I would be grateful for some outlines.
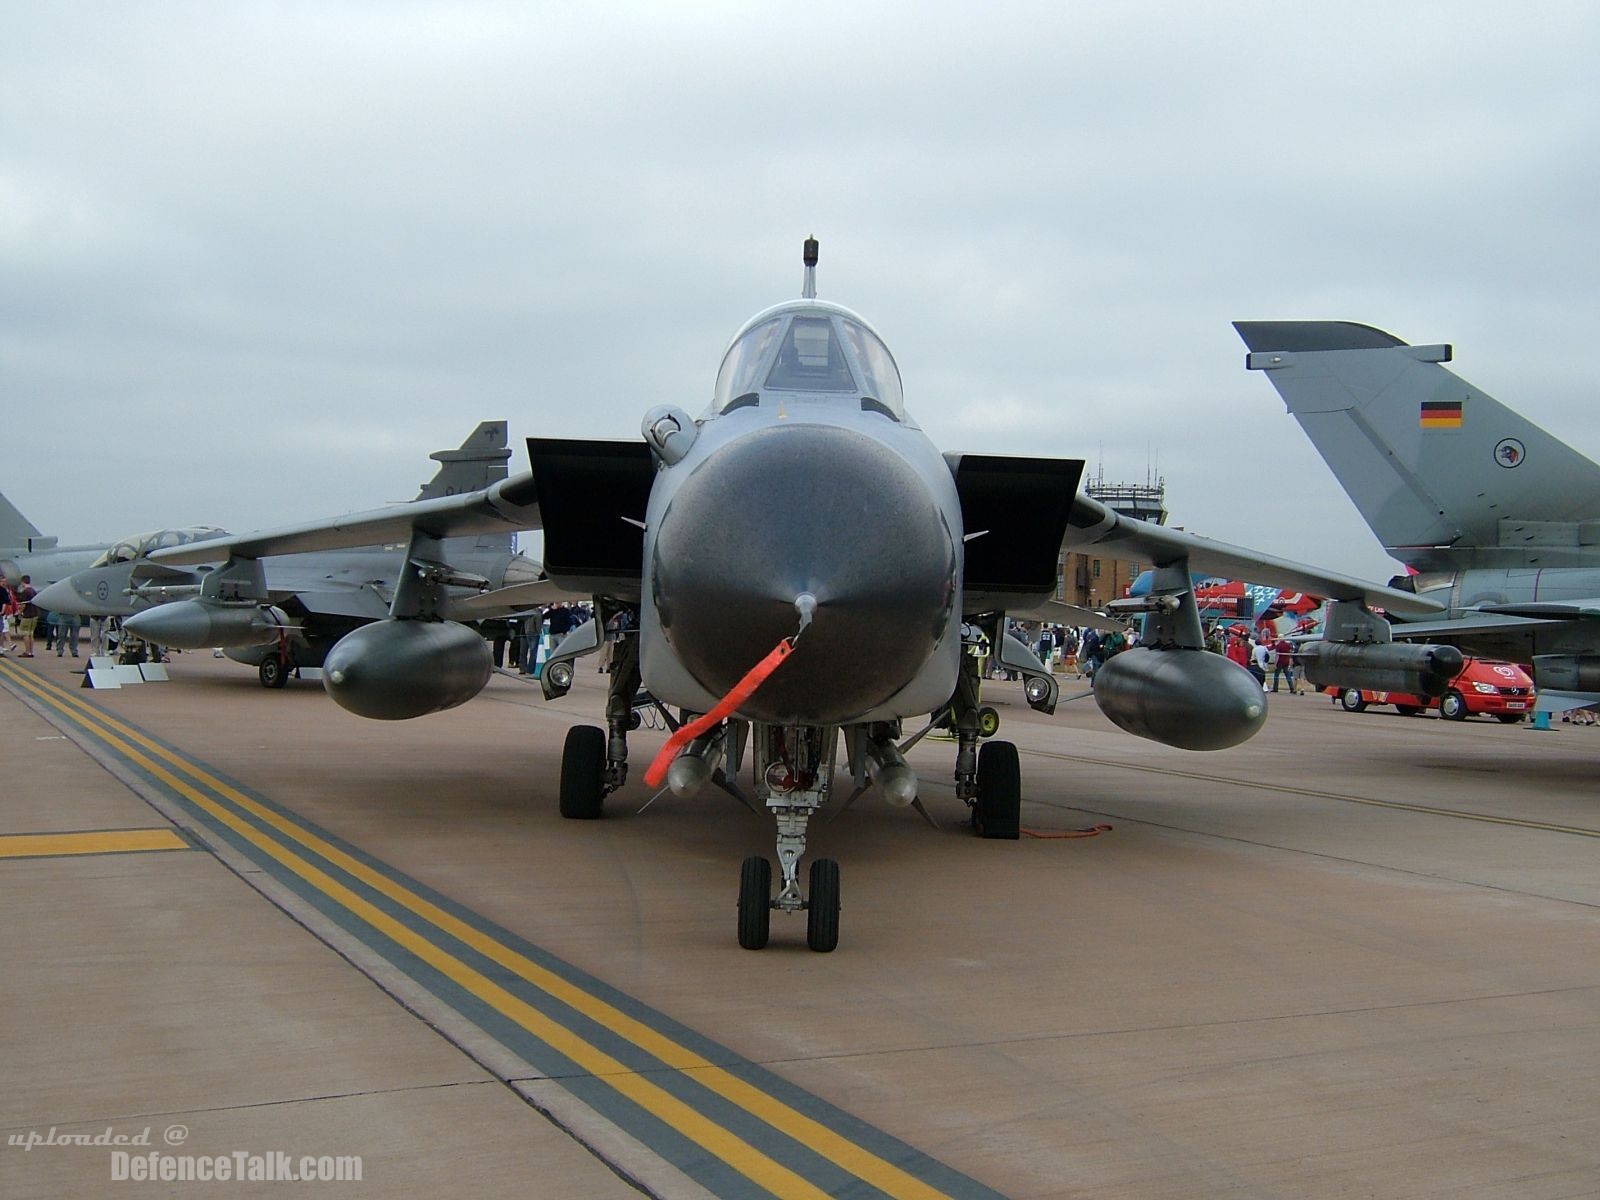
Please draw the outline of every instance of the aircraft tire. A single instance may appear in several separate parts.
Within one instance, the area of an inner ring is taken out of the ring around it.
[[[1346,711],[1353,712],[1361,712],[1367,707],[1367,703],[1363,698],[1359,689],[1351,688],[1346,688],[1339,695],[1340,706]]]
[[[738,935],[740,947],[749,950],[759,950],[767,945],[770,929],[771,862],[762,856],[748,856],[742,864],[738,910]]]
[[[569,729],[564,745],[559,790],[559,805],[561,816],[569,819],[590,820],[599,819],[603,814],[603,782],[606,752],[606,732],[599,727],[580,725]]]
[[[807,944],[812,951],[824,953],[833,951],[838,945],[840,900],[840,875],[838,863],[831,859],[814,859],[810,867],[807,918]]]
[[[271,689],[280,689],[286,686],[291,670],[286,658],[277,654],[270,654],[263,658],[258,667],[258,678],[263,687]]]
[[[1020,767],[1017,749],[1013,742],[993,741],[983,745],[979,750],[977,777],[977,803],[974,810],[975,826],[981,838],[1017,841],[1020,837]]]
[[[1465,720],[1469,713],[1464,697],[1460,692],[1452,689],[1440,700],[1440,713],[1442,717],[1452,720]]]

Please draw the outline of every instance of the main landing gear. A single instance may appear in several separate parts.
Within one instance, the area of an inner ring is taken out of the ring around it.
[[[290,665],[287,657],[276,652],[272,652],[266,655],[258,665],[258,676],[261,686],[270,689],[280,689],[286,686],[293,669]]]
[[[1020,839],[1020,767],[1016,745],[1003,741],[989,741],[979,747],[980,738],[987,738],[998,731],[998,713],[980,704],[980,658],[964,654],[956,690],[945,716],[946,726],[953,726],[958,745],[955,778],[957,796],[969,806],[973,830],[984,839],[1015,840]]]
[[[592,726],[573,726],[568,732],[563,749],[559,794],[561,816],[571,819],[592,820],[602,817],[604,796],[625,784],[628,772],[627,734],[640,723],[633,706],[641,682],[637,635],[630,635],[615,642],[606,708],[607,729]]]
[[[806,945],[815,952],[831,952],[838,946],[841,903],[840,864],[826,857],[811,861],[803,889],[799,864],[806,853],[809,821],[830,800],[841,731],[837,726],[780,726],[732,721],[686,746],[675,768],[700,757],[698,768],[668,773],[669,787],[682,797],[711,780],[756,812],[764,806],[776,823],[777,872],[768,856],[751,855],[741,865],[737,910],[737,940],[744,949],[760,950],[769,943],[773,911],[807,914]],[[998,714],[979,703],[979,660],[965,655],[958,685],[950,703],[919,733],[900,743],[898,721],[845,727],[849,768],[855,787],[844,808],[872,785],[892,804],[920,806],[916,779],[902,753],[935,728],[953,730],[957,742],[956,793],[970,807],[972,829],[984,839],[1015,840],[1020,837],[1020,766],[1015,744],[987,739],[998,730]],[[640,684],[637,639],[629,636],[616,645],[607,704],[607,729],[582,725],[569,730],[563,752],[560,791],[560,813],[569,819],[592,820],[602,816],[604,797],[627,781],[627,734],[640,723],[633,709]],[[739,775],[748,730],[754,780],[753,802],[733,782]]]
[[[287,633],[280,630],[276,645],[265,654],[258,665],[258,678],[262,687],[270,689],[283,689],[296,670],[291,659],[291,650]]]

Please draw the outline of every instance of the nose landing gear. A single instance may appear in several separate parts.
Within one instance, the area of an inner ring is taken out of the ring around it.
[[[801,893],[798,865],[806,849],[808,820],[829,799],[838,731],[836,727],[782,727],[755,725],[754,759],[757,798],[765,803],[777,821],[777,851],[781,873],[778,895],[771,898],[771,864],[759,855],[747,858],[742,867],[739,903],[739,942],[744,949],[762,949],[768,941],[771,911],[807,912],[807,945],[815,952],[830,952],[838,946],[840,891],[838,862],[830,859],[814,859],[809,872],[809,900]]]

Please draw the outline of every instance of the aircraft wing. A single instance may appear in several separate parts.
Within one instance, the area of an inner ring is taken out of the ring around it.
[[[645,441],[529,438],[531,470],[473,492],[404,504],[306,524],[217,539],[159,552],[151,557],[162,564],[177,565],[398,543],[408,545],[415,535],[441,539],[537,529],[545,532],[544,565],[547,574],[580,595],[604,594],[637,598],[642,567],[643,524],[656,465]]]
[[[1392,622],[1393,636],[1407,640],[1449,639],[1456,636],[1491,634],[1516,634],[1568,624],[1571,618],[1544,617],[1540,618],[1510,613],[1479,610],[1455,618],[1415,621],[1407,620]]]
[[[1345,600],[1359,600],[1397,614],[1434,615],[1444,606],[1415,594],[1258,553],[1125,516],[1078,490],[1085,464],[1082,460],[949,453],[945,456],[955,478],[966,536],[965,599],[969,611],[1001,610],[1024,618],[1055,591],[1058,556],[1063,548],[1077,550],[1091,545],[1164,566],[1187,558],[1190,574],[1214,575]],[[1096,622],[1063,617],[1063,622],[1089,624]]]
[[[389,615],[390,599],[372,586],[345,585],[295,591],[276,598],[281,604],[292,600],[309,615],[358,619],[368,621],[382,620]]]
[[[1339,600],[1358,600],[1396,614],[1430,615],[1444,611],[1443,605],[1411,593],[1279,558],[1120,515],[1094,499],[1081,494],[1075,500],[1069,518],[1065,545],[1072,550],[1092,545],[1123,553],[1124,558],[1144,558],[1161,567],[1187,557],[1190,572],[1309,592]]]
[[[1600,618],[1600,597],[1563,602],[1535,602],[1486,605],[1480,610],[1485,613],[1519,617],[1557,623],[1575,620]]]
[[[592,594],[569,588],[554,580],[543,579],[534,582],[514,585],[452,601],[449,612],[453,618],[476,620],[504,617],[567,600],[588,600]]]
[[[383,508],[316,522],[209,540],[155,552],[150,557],[153,562],[174,565],[220,562],[230,557],[248,558],[409,542],[415,531],[440,538],[541,528],[540,509],[532,473],[524,473],[475,492]]]
[[[1104,615],[1094,610],[1054,600],[1046,600],[1030,607],[1022,608],[1006,607],[1006,616],[1023,621],[1036,621],[1080,627],[1091,627],[1105,632],[1124,631],[1128,622]]]
[[[1397,641],[1440,643],[1457,646],[1465,652],[1478,657],[1528,663],[1534,655],[1534,635],[1538,631],[1571,624],[1569,618],[1536,618],[1503,613],[1474,610],[1454,618],[1415,621],[1407,620],[1390,621],[1391,635]]]

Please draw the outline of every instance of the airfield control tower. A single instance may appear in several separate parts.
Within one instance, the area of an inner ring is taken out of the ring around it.
[[[1084,607],[1099,608],[1109,601],[1124,595],[1128,587],[1150,564],[1138,560],[1109,558],[1099,549],[1088,553],[1065,552],[1058,561],[1057,599]],[[1164,496],[1164,479],[1156,477],[1141,484],[1107,483],[1102,472],[1085,482],[1084,492],[1120,514],[1163,525],[1168,516]]]

